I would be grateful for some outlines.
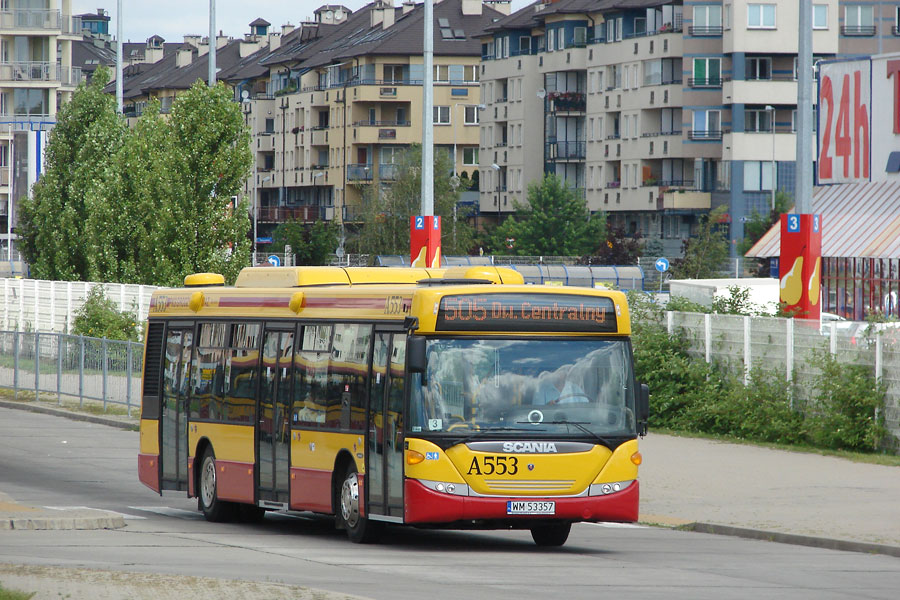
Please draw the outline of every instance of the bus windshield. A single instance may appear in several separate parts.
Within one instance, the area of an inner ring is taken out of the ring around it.
[[[424,376],[415,375],[411,391],[410,432],[467,434],[482,431],[508,432],[513,435],[522,435],[523,431],[536,435],[591,434],[598,436],[631,435],[635,434],[633,377],[630,347],[626,339],[473,339],[446,338],[429,340],[427,344],[427,369]]]

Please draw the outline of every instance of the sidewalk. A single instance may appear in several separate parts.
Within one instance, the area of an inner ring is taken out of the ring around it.
[[[699,439],[655,434],[651,431],[639,444],[644,458],[640,473],[641,495],[641,523],[842,550],[880,553],[900,557],[900,467],[865,464],[840,458]],[[0,529],[12,528],[3,524],[20,523],[14,528],[73,528],[77,525],[101,528],[125,526],[110,514],[71,514],[19,506],[0,495]],[[91,415],[64,410],[47,403],[0,401],[0,406],[36,411],[132,429],[138,424],[137,411],[134,417]]]

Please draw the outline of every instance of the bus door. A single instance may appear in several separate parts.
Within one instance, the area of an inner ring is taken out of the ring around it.
[[[258,497],[262,504],[271,508],[287,508],[289,500],[289,457],[291,433],[290,427],[291,375],[294,341],[294,329],[278,330],[266,328],[263,345],[261,388],[258,398],[257,414],[258,420],[257,437],[256,470],[258,474]]]
[[[403,516],[403,411],[406,334],[375,331],[372,368],[369,380],[370,384],[367,437],[367,467],[366,490],[368,494],[367,513],[375,519],[402,522]]]
[[[187,490],[188,400],[193,340],[193,326],[175,327],[169,325],[166,337],[163,380],[162,407],[160,423],[162,482],[161,489]]]

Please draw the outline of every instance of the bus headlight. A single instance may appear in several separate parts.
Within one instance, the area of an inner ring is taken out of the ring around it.
[[[468,496],[469,492],[468,485],[460,483],[452,483],[433,481],[420,479],[419,482],[426,487],[432,490],[445,494],[461,496]]]
[[[590,487],[590,496],[597,496],[606,495],[622,491],[628,488],[635,480],[612,482],[597,484],[592,484]]]

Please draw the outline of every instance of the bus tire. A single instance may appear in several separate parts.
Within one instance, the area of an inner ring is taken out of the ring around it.
[[[200,463],[198,499],[198,507],[202,512],[207,521],[214,522],[224,522],[232,520],[236,514],[236,507],[233,503],[219,500],[217,493],[217,472],[214,452],[210,446],[205,451]]]
[[[533,539],[536,545],[546,547],[556,547],[564,545],[569,535],[571,527],[571,523],[567,522],[554,523],[533,527],[531,529]]]
[[[371,543],[377,541],[381,531],[381,523],[372,521],[360,515],[360,502],[357,469],[351,462],[347,469],[338,494],[339,505],[336,517],[340,520],[340,526],[346,530],[349,540],[354,543]]]

